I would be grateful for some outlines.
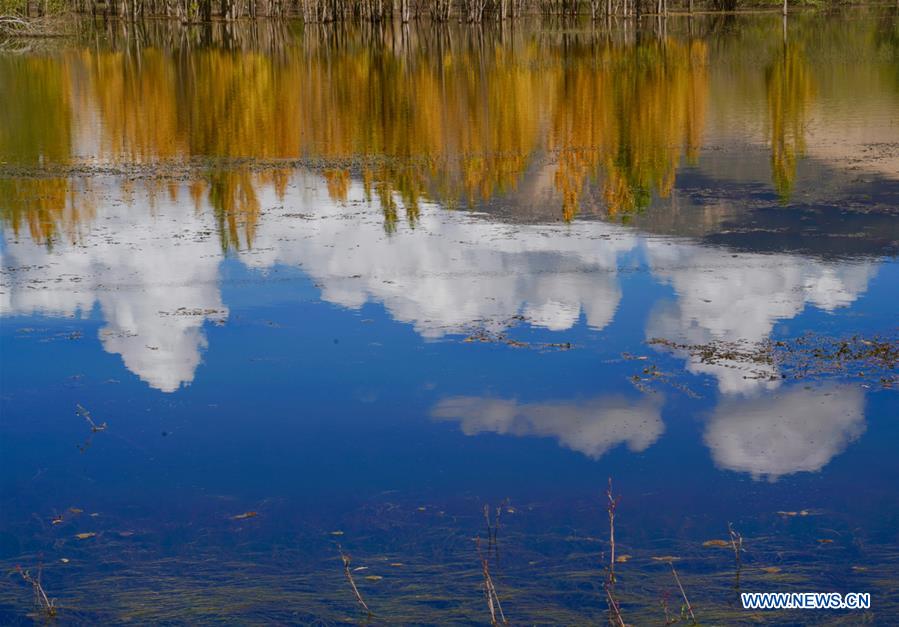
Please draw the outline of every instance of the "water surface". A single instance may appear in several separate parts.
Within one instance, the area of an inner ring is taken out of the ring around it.
[[[679,592],[663,557],[672,556],[700,622],[894,622],[898,617],[896,314],[899,183],[899,32],[894,12],[869,10],[829,16],[797,15],[786,28],[772,16],[647,23],[640,32],[524,22],[512,28],[308,29],[274,26],[174,30],[155,24],[93,32],[90,37],[0,57],[0,214],[2,218],[0,562],[9,574],[0,592],[3,623],[30,622],[31,592],[12,568],[38,569],[65,622],[358,622],[364,620],[345,581],[338,546],[352,556],[356,580],[378,623],[488,622],[475,536],[486,539],[483,505],[503,512],[491,572],[512,622],[577,623],[607,621],[604,585],[609,550],[605,487],[612,476],[617,508],[618,595],[628,623],[664,623],[663,602],[679,613]],[[871,591],[870,612],[749,613],[739,609],[738,591]],[[745,538],[739,565],[730,549],[702,544],[727,537],[728,522]],[[107,428],[93,433],[79,406]]]

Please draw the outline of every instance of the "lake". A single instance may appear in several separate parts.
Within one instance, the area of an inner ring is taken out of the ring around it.
[[[589,23],[530,19],[491,25],[307,25],[266,21],[181,28],[159,21],[79,25],[73,38],[30,41],[0,53],[0,568],[0,623],[43,621],[23,570],[54,599],[62,623],[412,624],[489,623],[492,586],[510,623],[577,624],[609,622],[611,597],[627,624],[704,623],[899,623],[899,435],[896,363],[899,352],[899,19],[894,8],[869,8],[829,14],[697,16],[593,27]],[[743,610],[740,592],[870,592],[869,610]]]

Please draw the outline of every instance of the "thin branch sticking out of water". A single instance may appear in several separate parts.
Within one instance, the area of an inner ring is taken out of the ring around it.
[[[57,608],[55,603],[55,599],[50,599],[42,585],[41,580],[41,571],[39,568],[37,578],[31,576],[29,571],[18,568],[19,572],[23,579],[31,585],[33,589],[35,600],[35,604],[39,607],[42,614],[49,618],[54,618],[57,613]]]
[[[729,536],[734,553],[737,566],[739,568],[741,561],[741,553],[743,550],[743,539],[742,535],[735,531],[731,523],[729,521],[728,526]]]
[[[609,476],[606,494],[608,500],[607,509],[609,519],[610,533],[610,559],[607,579],[604,586],[609,607],[609,623],[621,627],[625,627],[625,623],[621,614],[620,608],[620,604],[614,594],[614,589],[616,581],[615,570],[616,557],[615,554],[615,526],[614,528],[615,515],[618,503],[618,497],[613,497],[612,490],[612,478]]]
[[[344,553],[340,545],[338,545],[338,550],[340,553],[344,569],[344,573],[350,585],[355,598],[358,603],[366,612],[369,617],[372,617],[372,612],[362,597],[356,585],[350,569],[351,560],[350,556]]]
[[[688,599],[680,580],[674,567],[673,561],[669,561],[669,565],[671,569],[674,578],[684,600],[685,606],[693,624],[696,625],[697,623],[692,607]]]
[[[497,564],[499,563],[499,554],[497,538],[500,525],[501,514],[503,507],[507,507],[509,503],[508,498],[495,508],[495,514],[493,520],[491,521],[489,505],[485,504],[483,509],[488,539],[488,545],[487,550],[488,558],[492,547],[494,558]]]
[[[487,603],[491,618],[491,625],[495,626],[500,624],[505,625],[509,624],[504,615],[498,595],[489,570],[489,563],[488,556],[482,552],[481,547],[480,536],[476,540],[477,548],[482,567],[482,572],[484,580],[484,590]]]

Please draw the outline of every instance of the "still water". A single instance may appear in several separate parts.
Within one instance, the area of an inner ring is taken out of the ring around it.
[[[607,484],[619,499],[615,515],[617,596],[628,624],[665,624],[665,610],[681,618],[682,597],[668,564],[673,563],[700,623],[894,623],[899,621],[899,478],[896,379],[899,212],[899,22],[894,12],[869,10],[779,19],[769,16],[670,21],[608,31],[570,23],[382,30],[260,25],[177,30],[158,23],[95,30],[0,55],[0,369],[0,623],[32,622],[32,590],[15,568],[38,572],[64,623],[489,623],[476,537],[489,542],[483,507],[502,512],[489,570],[511,623],[604,623],[610,550]],[[739,591],[871,592],[870,611],[748,612],[739,606]],[[345,576],[341,550],[374,617],[366,619]],[[738,561],[730,544],[728,524],[744,539]]]

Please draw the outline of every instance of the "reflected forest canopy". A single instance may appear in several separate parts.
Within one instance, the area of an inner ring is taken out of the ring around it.
[[[172,30],[144,25],[111,29],[106,45],[38,55],[0,57],[0,94],[16,94],[0,107],[0,151],[7,159],[0,171],[1,217],[16,235],[26,231],[37,241],[76,237],[79,223],[91,220],[95,195],[88,176],[95,167],[122,176],[123,193],[137,184],[174,194],[186,176],[197,208],[205,198],[217,213],[224,248],[251,244],[260,213],[259,185],[271,185],[281,198],[295,166],[313,167],[326,177],[332,200],[345,200],[350,178],[362,179],[367,198],[378,198],[388,232],[402,215],[414,227],[421,200],[471,207],[513,195],[535,180],[549,195],[557,219],[570,220],[581,212],[622,220],[672,193],[678,168],[699,160],[710,100],[731,107],[744,83],[762,83],[767,104],[744,123],[767,128],[772,184],[783,203],[789,201],[799,158],[803,157],[808,112],[815,99],[815,71],[808,61],[822,41],[812,28],[797,27],[788,42],[772,44],[759,33],[710,30],[704,38],[669,32],[552,32],[535,29],[394,29],[311,27],[299,33],[271,22],[253,33],[253,43],[237,54],[221,41],[223,24],[215,28],[214,43],[190,42],[210,36],[186,30],[172,43]],[[741,63],[750,50],[765,61],[756,71],[741,67],[739,77],[713,76],[714,64]],[[873,33],[831,27],[846,47],[864,48]],[[87,136],[83,129],[96,124],[98,134]]]

